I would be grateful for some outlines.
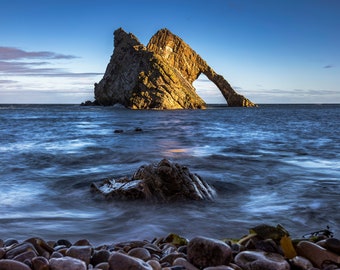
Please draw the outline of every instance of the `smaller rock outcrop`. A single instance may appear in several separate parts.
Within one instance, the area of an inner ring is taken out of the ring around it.
[[[108,199],[143,199],[151,201],[168,202],[178,200],[211,200],[214,196],[215,192],[214,189],[205,182],[196,174],[191,173],[187,167],[179,165],[178,163],[173,163],[166,159],[163,159],[157,164],[144,165],[139,168],[130,179],[126,177],[115,180],[116,179],[106,179],[100,184],[94,183],[91,185],[92,191],[101,193],[103,195]]]

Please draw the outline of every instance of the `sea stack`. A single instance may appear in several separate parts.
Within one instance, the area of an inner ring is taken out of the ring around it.
[[[104,75],[100,82],[95,84],[95,104],[103,105],[107,106],[117,104],[121,104],[128,108],[135,109],[204,109],[206,106],[205,102],[198,96],[192,83],[203,73],[219,88],[229,106],[248,107],[257,106],[242,95],[238,94],[222,76],[218,74],[187,44],[180,38],[172,33],[167,29],[160,29],[150,40],[146,47],[131,33],[126,33],[121,27],[114,32],[114,50]]]

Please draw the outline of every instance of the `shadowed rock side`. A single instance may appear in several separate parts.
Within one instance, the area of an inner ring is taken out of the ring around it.
[[[196,174],[190,173],[189,169],[176,163],[171,163],[168,159],[163,159],[157,164],[153,164],[142,166],[135,172],[131,179],[127,178],[113,179],[107,179],[99,184],[93,183],[91,187],[93,191],[101,193],[108,199],[144,199],[149,201],[168,202],[178,200],[212,200],[215,194],[215,190],[205,182]]]
[[[193,50],[181,39],[166,29],[159,30],[151,39],[147,46],[142,45],[133,34],[127,33],[121,28],[114,31],[114,51],[103,78],[98,84],[95,84],[95,103],[102,105],[113,105],[117,103],[133,109],[190,109],[205,108],[206,104],[197,94],[192,84],[197,79],[201,73],[205,74],[219,88],[226,100],[229,106],[243,106],[250,107],[255,105],[243,96],[236,93],[222,76],[215,73],[213,69]]]

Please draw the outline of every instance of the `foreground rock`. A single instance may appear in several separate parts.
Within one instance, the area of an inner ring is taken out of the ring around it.
[[[86,239],[79,240],[73,244],[66,240],[46,241],[40,238],[31,238],[22,242],[15,241],[11,239],[4,241],[0,240],[0,270],[84,270],[88,269],[117,270],[133,269],[148,270],[241,270],[327,270],[339,269],[339,240],[334,238],[324,230],[320,231],[308,238],[290,240],[289,234],[280,227],[274,227],[266,225],[262,225],[251,229],[249,234],[238,240],[221,240],[202,237],[195,237],[189,241],[185,238],[175,234],[157,238],[151,241],[144,240],[122,242],[98,246],[94,246]],[[275,246],[272,251],[268,251],[268,245],[263,245],[264,242]],[[291,256],[290,248],[296,250],[297,255]],[[287,246],[287,240],[293,243],[292,247]]]
[[[168,159],[163,159],[157,164],[152,164],[140,167],[130,179],[126,178],[122,178],[117,180],[113,179],[107,179],[102,183],[99,184],[93,183],[91,187],[93,191],[103,194],[106,198],[133,199],[141,199],[164,202],[178,200],[209,200],[213,198],[215,194],[215,190],[205,182],[196,174],[191,173],[187,167],[175,163],[171,163]]]
[[[166,29],[159,30],[150,40],[147,46],[142,45],[133,34],[127,33],[121,28],[114,31],[114,51],[101,82],[95,85],[95,100],[94,104],[107,105],[121,104],[128,108],[137,109],[195,109],[205,108],[206,104],[197,94],[193,86],[193,82],[203,73],[218,87],[226,100],[229,106],[235,106],[252,107],[256,105],[243,96],[238,94],[222,76],[218,74],[193,50],[183,40]],[[91,105],[90,101],[83,105]]]
[[[232,258],[232,251],[230,247],[225,243],[221,241],[204,237],[196,237],[190,241],[187,250],[188,260],[194,265],[200,268],[200,269],[211,266],[228,265]]]
[[[273,269],[278,270],[289,270],[290,268],[289,264],[284,258],[282,255],[274,253],[270,253],[258,251],[243,251],[238,254],[235,258],[235,263],[241,267],[242,269],[249,270],[258,269],[265,270],[269,270]]]

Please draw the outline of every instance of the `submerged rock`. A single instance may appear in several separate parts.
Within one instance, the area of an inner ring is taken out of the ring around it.
[[[131,179],[127,178],[116,179],[107,179],[98,185],[94,182],[91,186],[93,191],[101,193],[107,198],[141,199],[166,202],[167,201],[191,199],[192,200],[199,200],[212,199],[215,193],[214,189],[205,182],[196,174],[191,173],[187,167],[175,163],[171,163],[168,159],[163,159],[157,164],[153,164],[141,166],[134,174]]]
[[[218,74],[187,44],[183,40],[166,29],[159,30],[150,40],[147,46],[142,45],[137,38],[131,33],[126,33],[123,29],[119,28],[114,33],[114,51],[101,82],[95,84],[95,99],[94,104],[105,105],[110,105],[121,104],[127,108],[136,109],[196,109],[205,108],[206,104],[197,94],[193,86],[193,82],[203,73],[218,87],[226,100],[229,106],[237,106],[252,107],[256,105],[243,96],[238,94],[222,76]]]

